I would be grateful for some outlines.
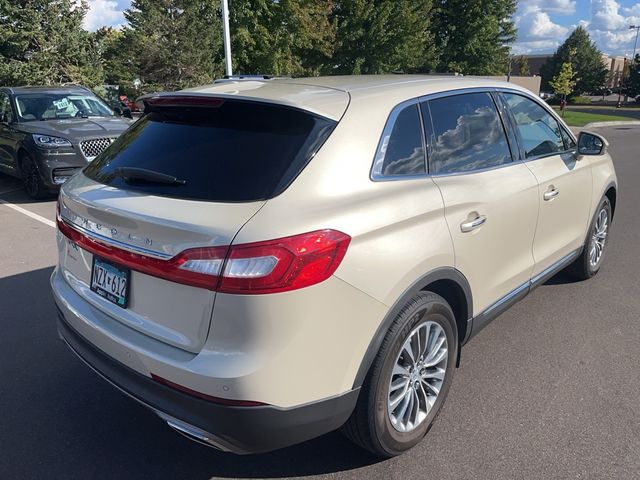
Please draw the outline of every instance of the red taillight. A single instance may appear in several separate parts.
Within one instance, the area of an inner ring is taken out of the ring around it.
[[[215,403],[229,406],[250,407],[265,406],[265,403],[253,401],[239,400],[227,399],[213,396],[196,391],[170,381],[151,373],[152,379],[164,385],[195,397]]]
[[[334,230],[321,230],[304,234],[263,242],[232,246],[226,264],[219,291],[227,293],[250,294],[273,293],[298,289],[322,282],[333,274],[343,259],[350,241],[350,236]],[[274,259],[272,268],[260,275],[245,274],[244,270],[236,271],[235,265],[266,258]]]
[[[136,271],[171,281],[225,293],[246,294],[261,294],[283,292],[310,286],[324,281],[335,272],[345,255],[350,241],[349,235],[333,230],[322,230],[274,240],[232,246],[192,248],[166,260],[124,250],[107,244],[86,235],[64,221],[58,212],[57,225],[61,233],[84,249],[93,254]]]

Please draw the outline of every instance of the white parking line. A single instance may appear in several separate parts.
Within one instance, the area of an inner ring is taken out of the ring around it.
[[[32,212],[21,207],[8,202],[0,198],[0,204],[5,205],[5,206],[25,215],[40,222],[53,228],[55,228],[55,222],[52,221]]]

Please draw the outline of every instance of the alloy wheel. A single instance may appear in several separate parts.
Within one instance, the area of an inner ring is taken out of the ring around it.
[[[594,226],[590,244],[590,256],[589,256],[591,268],[595,268],[601,260],[604,250],[609,224],[608,213],[606,209],[602,208],[599,213]]]
[[[438,323],[431,321],[426,321],[414,328],[405,341],[395,362],[390,381],[388,399],[388,413],[392,426],[399,432],[406,433],[415,430],[425,419],[433,407],[442,387],[446,372],[448,353],[447,337],[444,330]]]

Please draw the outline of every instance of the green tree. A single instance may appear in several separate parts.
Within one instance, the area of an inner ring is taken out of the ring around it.
[[[630,66],[629,71],[629,76],[627,82],[628,93],[630,97],[636,98],[637,96],[640,100],[640,54],[637,54],[633,62]]]
[[[321,68],[331,57],[335,40],[335,31],[329,20],[333,4],[332,0],[231,0],[230,5],[230,22],[234,70],[243,74],[261,74],[298,76],[319,74]]]
[[[527,57],[523,55],[522,55],[520,56],[519,56],[516,62],[517,67],[518,71],[518,75],[523,76],[530,76],[530,69]]]
[[[325,73],[338,74],[375,74],[399,71],[407,73],[432,71],[436,64],[436,51],[430,23],[432,15],[432,0],[340,0],[336,2],[331,20],[337,31],[336,48],[331,62],[325,69]]]
[[[606,82],[607,71],[602,60],[602,55],[584,28],[579,25],[558,49],[552,57],[543,65],[541,72],[543,88],[550,84],[550,80],[554,78],[560,71],[564,63],[571,62],[573,70],[578,78],[573,93],[579,95],[583,93],[598,90]]]
[[[516,8],[517,0],[435,0],[434,30],[437,48],[441,55],[438,70],[443,72],[460,73],[467,75],[505,75],[508,63],[509,49],[506,45],[516,40],[516,29],[512,19]]]
[[[103,70],[105,74],[104,81],[107,85],[120,85],[120,93],[134,96],[136,92],[132,82],[141,74],[137,70],[134,60],[135,56],[135,46],[130,43],[130,37],[126,37],[123,31],[109,27],[102,27],[92,34],[92,38],[98,55],[101,61]]]
[[[102,82],[103,73],[95,45],[90,36],[82,27],[82,22],[87,10],[86,0],[0,0],[0,85],[20,85],[27,84],[50,85],[70,82],[93,86]]]
[[[219,3],[214,1],[190,0],[133,0],[129,9],[124,12],[129,25],[124,28],[123,45],[133,46],[125,49],[131,57],[133,71],[140,73],[144,91],[159,90],[175,90],[211,82],[213,78],[223,73]]]
[[[575,74],[573,70],[571,61],[563,63],[559,72],[549,83],[555,94],[559,96],[564,100],[573,92],[576,84]],[[563,110],[563,116],[564,114],[564,108]]]

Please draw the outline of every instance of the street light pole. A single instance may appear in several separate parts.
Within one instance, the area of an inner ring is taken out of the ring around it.
[[[232,76],[232,66],[231,49],[230,40],[229,19],[229,15],[228,0],[221,0],[222,15],[223,25],[223,36],[225,59],[225,66],[226,76]]]

